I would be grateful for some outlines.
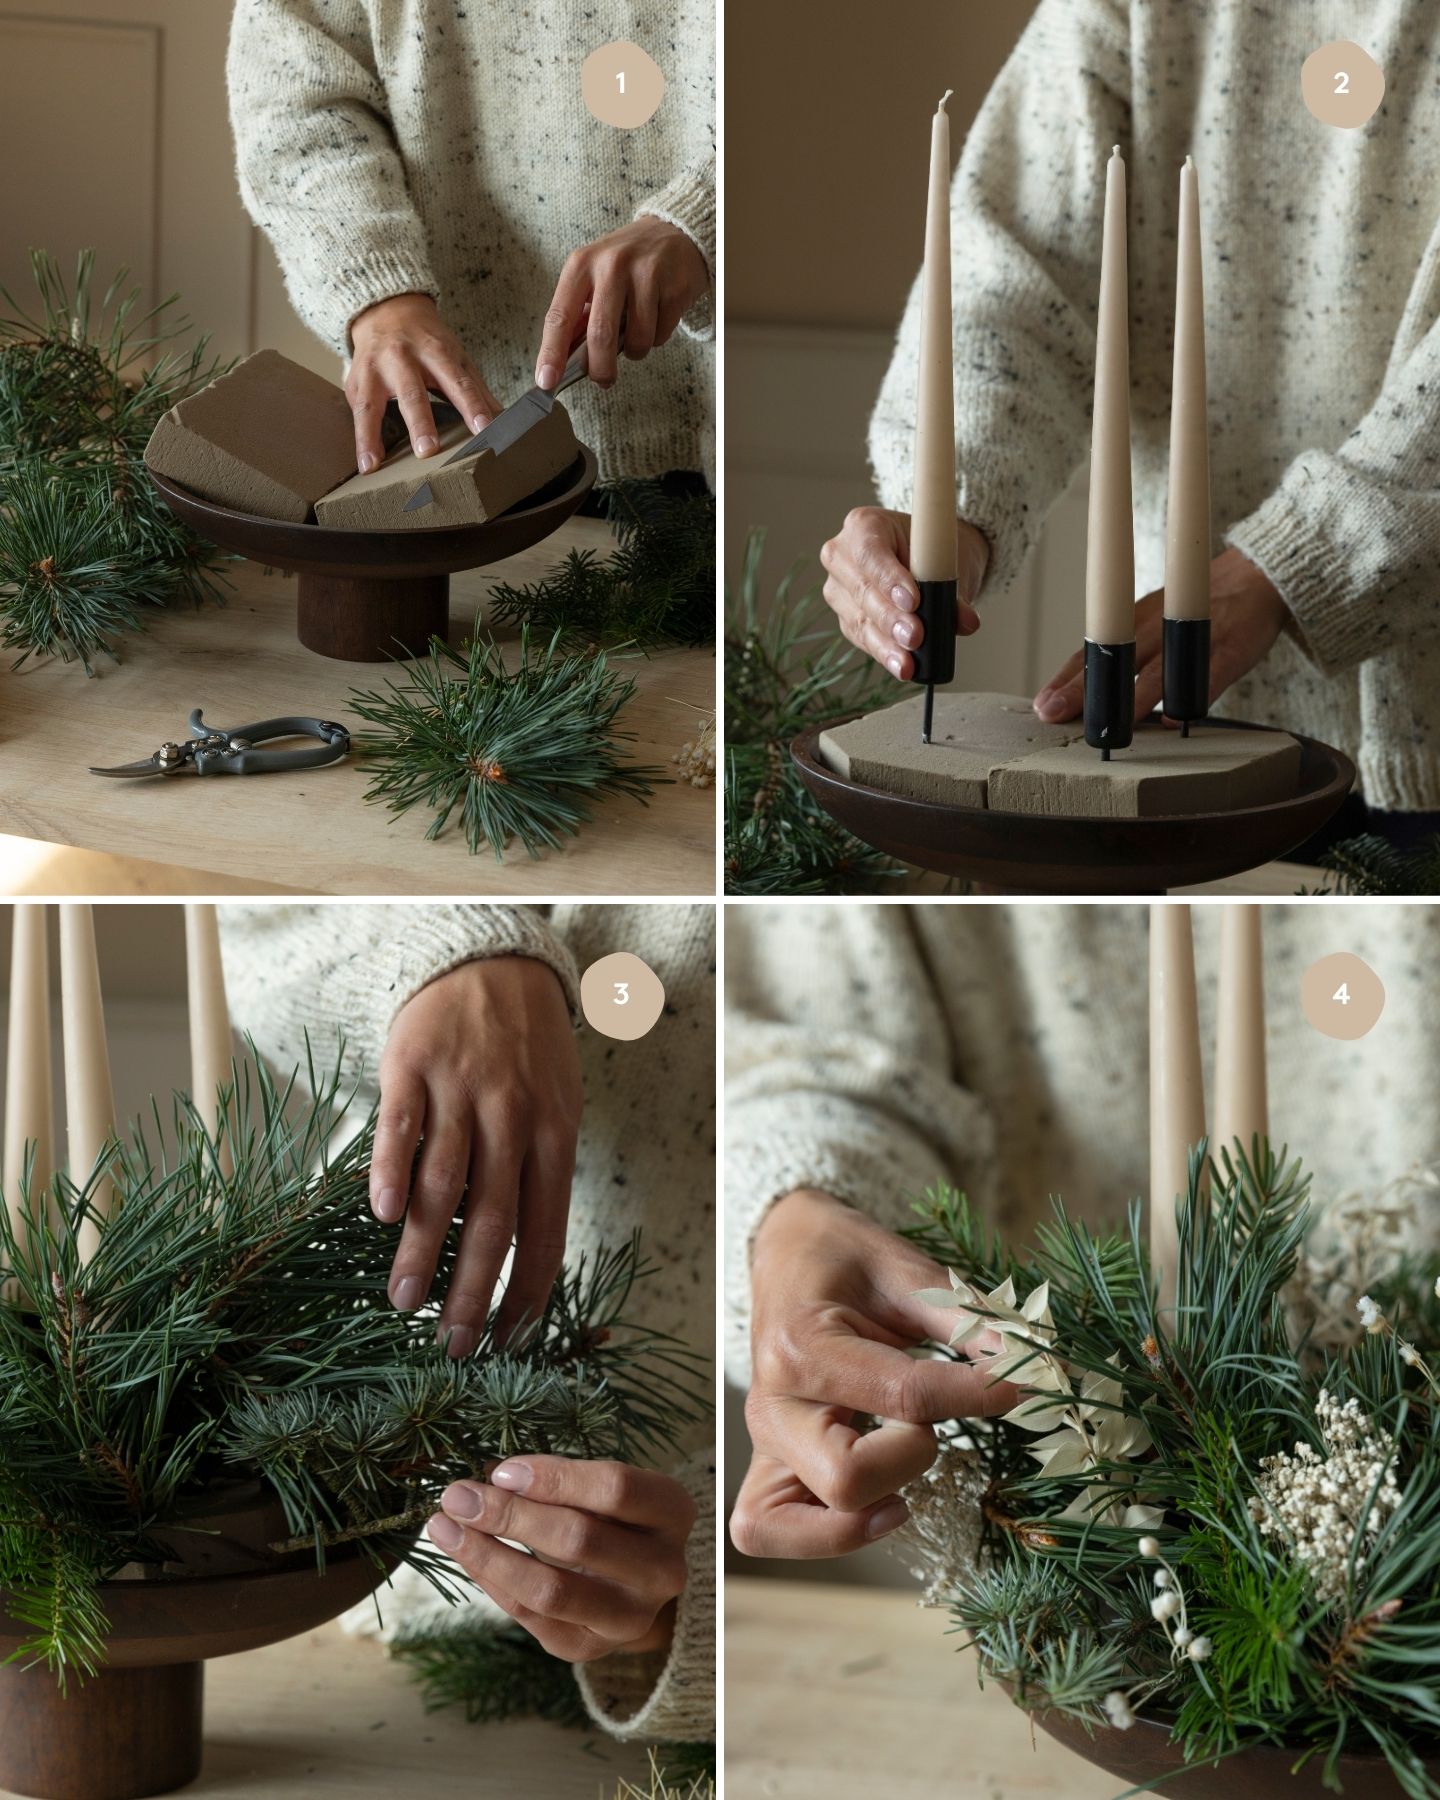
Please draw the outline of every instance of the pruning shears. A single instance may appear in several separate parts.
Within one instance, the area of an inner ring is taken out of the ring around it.
[[[168,742],[143,760],[110,767],[91,767],[90,772],[102,776],[133,778],[191,773],[200,775],[223,774],[242,775],[293,770],[323,766],[343,759],[352,747],[348,729],[336,723],[306,716],[283,716],[223,730],[205,726],[200,708],[195,708],[189,716],[190,738],[182,743]],[[319,740],[314,748],[270,750],[255,747],[269,740],[303,737]]]

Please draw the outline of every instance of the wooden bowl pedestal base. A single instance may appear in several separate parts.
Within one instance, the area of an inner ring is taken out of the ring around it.
[[[322,656],[349,661],[376,661],[423,656],[427,651],[432,637],[446,638],[449,624],[449,578],[445,574],[368,579],[303,572],[298,575],[297,634],[302,646]]]
[[[52,1672],[45,1667],[0,1667],[0,1789],[45,1800],[133,1800],[174,1790],[194,1780],[200,1772],[203,1740],[203,1663],[198,1661],[151,1667],[125,1667],[103,1670],[83,1682],[72,1678],[68,1692],[62,1693]]]

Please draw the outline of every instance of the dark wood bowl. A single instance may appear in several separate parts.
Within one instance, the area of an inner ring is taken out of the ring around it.
[[[1335,1800],[1334,1792],[1321,1786],[1322,1756],[1314,1756],[1297,1771],[1293,1767],[1302,1752],[1275,1746],[1254,1746],[1213,1764],[1174,1775],[1184,1762],[1179,1748],[1170,1742],[1168,1723],[1139,1717],[1127,1732],[1105,1727],[1089,1733],[1079,1721],[1051,1711],[1037,1711],[1031,1716],[1052,1738],[1126,1785],[1116,1793],[1154,1782],[1154,1793],[1186,1800]],[[1404,1800],[1404,1791],[1379,1753],[1342,1755],[1337,1768],[1346,1800]],[[1425,1764],[1432,1777],[1440,1774],[1440,1759]]]
[[[791,744],[791,756],[806,787],[824,809],[856,837],[902,862],[1014,893],[1131,895],[1155,893],[1232,876],[1284,855],[1318,830],[1340,806],[1356,778],[1353,764],[1340,750],[1292,732],[1302,751],[1298,791],[1288,799],[1227,812],[1124,819],[1013,814],[897,796],[838,775],[819,759],[819,726],[799,735]],[[1209,721],[1235,729],[1239,721]]]
[[[99,1591],[107,1620],[105,1661],[95,1676],[69,1679],[65,1691],[45,1666],[0,1666],[0,1789],[46,1800],[133,1800],[181,1787],[199,1775],[203,1748],[203,1666],[209,1658],[251,1650],[316,1628],[372,1593],[396,1564],[392,1555],[379,1563],[350,1545],[328,1553],[322,1574],[311,1550],[280,1556],[267,1548],[285,1534],[283,1514],[273,1496],[254,1485],[247,1490],[225,1489],[216,1503],[191,1509],[189,1519],[200,1531],[163,1532],[186,1572],[105,1582]],[[0,1660],[15,1653],[34,1633],[12,1615],[0,1592]]]
[[[424,653],[432,636],[445,637],[448,627],[448,577],[453,572],[492,564],[544,540],[573,515],[594,485],[598,468],[594,453],[583,445],[569,470],[496,519],[473,525],[386,531],[349,530],[252,516],[211,502],[152,470],[149,477],[170,508],[201,537],[252,560],[298,574],[298,634],[301,642],[319,654],[347,660],[374,661]]]

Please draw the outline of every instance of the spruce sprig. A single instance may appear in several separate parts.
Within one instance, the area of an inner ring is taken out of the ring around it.
[[[401,1556],[447,1594],[459,1593],[452,1565],[415,1534],[447,1483],[519,1449],[622,1458],[665,1444],[703,1411],[696,1358],[663,1335],[629,1325],[623,1313],[634,1282],[648,1271],[634,1239],[568,1269],[528,1338],[501,1350],[487,1333],[473,1356],[452,1363],[435,1340],[433,1317],[395,1311],[382,1298],[394,1242],[374,1225],[366,1203],[373,1114],[351,1136],[337,1075],[278,1084],[253,1057],[240,1064],[218,1136],[181,1096],[167,1121],[157,1108],[105,1160],[119,1203],[103,1223],[95,1215],[96,1176],[82,1190],[56,1177],[57,1229],[24,1182],[18,1227],[0,1203],[0,1286],[19,1298],[0,1307],[0,1576],[8,1610],[32,1628],[25,1653],[64,1674],[93,1670],[104,1659],[104,1581],[124,1564],[172,1561],[188,1507],[220,1482],[261,1479],[280,1499],[290,1537],[269,1546],[277,1562],[300,1551],[320,1563],[341,1543],[369,1556]],[[98,1248],[82,1264],[78,1230],[87,1219],[98,1228]],[[437,1301],[450,1283],[454,1250],[446,1245],[436,1279]]]
[[[611,795],[625,795],[643,802],[666,778],[658,767],[630,763],[621,747],[635,736],[619,728],[616,718],[635,692],[634,680],[611,667],[606,653],[566,653],[557,634],[537,650],[522,627],[519,665],[509,670],[494,638],[476,638],[461,652],[434,638],[429,654],[379,691],[352,693],[351,709],[376,729],[356,739],[356,749],[372,768],[366,798],[400,815],[419,805],[435,813],[425,836],[437,839],[457,812],[471,854],[487,843],[499,862],[513,839],[532,857],[564,846],[593,816],[596,803]]]
[[[0,317],[0,642],[19,652],[79,661],[90,675],[99,656],[116,657],[116,639],[141,626],[149,609],[221,598],[215,571],[225,558],[181,523],[160,500],[143,465],[143,450],[162,413],[223,371],[209,356],[205,337],[188,342],[189,323],[171,313],[175,297],[142,311],[139,288],[126,288],[124,270],[98,295],[91,252],[84,251],[69,283],[44,252],[31,252],[37,300],[28,311],[3,287],[0,296],[9,313]]]
[[[796,773],[789,755],[790,740],[807,727],[827,724],[880,703],[886,678],[842,640],[815,587],[800,589],[808,565],[802,560],[790,568],[767,603],[760,594],[760,569],[765,533],[755,528],[747,538],[738,581],[727,596],[724,675],[726,756],[725,841],[725,892],[738,896],[874,892],[902,872],[897,864],[846,832],[814,801]]]
[[[541,635],[559,634],[567,644],[634,645],[647,651],[670,643],[691,646],[713,643],[715,631],[715,500],[711,493],[671,492],[662,480],[627,480],[603,490],[606,516],[616,535],[616,548],[605,557],[593,550],[570,551],[558,566],[530,585],[496,584],[489,601],[497,622],[529,626]]]

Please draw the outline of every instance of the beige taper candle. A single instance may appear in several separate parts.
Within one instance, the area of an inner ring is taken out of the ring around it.
[[[1125,164],[1116,145],[1107,167],[1097,332],[1087,542],[1085,637],[1098,644],[1130,643],[1134,638],[1134,565],[1130,435]]]
[[[62,1012],[69,1175],[77,1189],[84,1186],[115,1130],[115,1112],[106,1040],[92,907],[82,904],[63,904],[60,909]],[[114,1205],[114,1187],[106,1175],[97,1182],[92,1196],[95,1213],[107,1218]],[[95,1227],[87,1222],[79,1235],[82,1259],[92,1255],[98,1241]]]
[[[1164,597],[1164,616],[1176,619],[1207,619],[1210,615],[1210,546],[1211,532],[1203,284],[1198,180],[1193,161],[1189,156],[1181,169],[1175,311]]]
[[[949,89],[939,103],[933,122],[921,303],[910,554],[911,571],[917,581],[955,580],[957,573],[956,500],[956,456],[954,410],[950,212],[950,145],[947,108]]]
[[[1214,1096],[1214,1127],[1212,1142],[1217,1160],[1222,1149],[1234,1156],[1234,1141],[1238,1138],[1247,1157],[1251,1155],[1252,1137],[1268,1136],[1268,1112],[1261,910],[1258,905],[1227,905],[1222,916]]]
[[[1205,1134],[1205,1114],[1190,912],[1185,904],[1160,902],[1150,909],[1150,1192],[1149,1243],[1152,1266],[1160,1273],[1160,1306],[1174,1306],[1178,1249],[1176,1202],[1188,1189],[1188,1152]]]
[[[216,909],[212,904],[187,904],[185,909],[192,1101],[208,1128],[217,1129],[221,1116],[217,1097],[219,1088],[230,1086],[232,1079],[232,1043]]]
[[[23,903],[14,905],[8,1027],[3,1162],[3,1191],[14,1230],[22,1236],[21,1186],[28,1143],[35,1145],[30,1191],[34,1216],[44,1216],[35,1199],[45,1191],[54,1169],[54,1141],[49,982],[48,907]]]

